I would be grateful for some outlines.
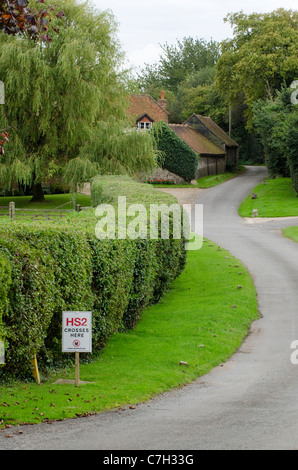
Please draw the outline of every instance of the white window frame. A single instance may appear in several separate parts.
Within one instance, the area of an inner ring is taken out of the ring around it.
[[[153,123],[151,122],[143,121],[139,121],[138,124],[138,129],[144,131],[151,130],[153,125]]]

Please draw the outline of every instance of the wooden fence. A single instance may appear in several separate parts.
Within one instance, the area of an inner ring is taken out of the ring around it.
[[[86,209],[89,209],[89,207],[83,207],[75,202],[75,200],[72,201],[52,209],[34,209],[16,208],[15,203],[10,201],[9,206],[0,206],[0,217],[9,217],[10,221],[19,220],[28,220],[41,219],[52,220],[58,218],[64,218],[67,214],[75,212],[79,212]],[[72,209],[63,209],[70,204],[74,205]]]

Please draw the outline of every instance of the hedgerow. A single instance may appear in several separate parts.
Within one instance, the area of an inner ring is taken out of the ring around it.
[[[7,296],[11,283],[11,268],[9,260],[4,254],[0,252],[0,340],[4,339],[5,333],[2,320],[3,316],[6,312],[8,304]]]
[[[164,122],[160,121],[151,131],[154,137],[160,156],[160,160],[159,162],[162,167],[182,177],[187,183],[196,178],[198,163],[198,155],[168,126]]]
[[[93,352],[95,356],[106,345],[109,339],[116,331],[134,327],[140,318],[143,310],[149,305],[158,301],[169,287],[171,283],[183,270],[186,260],[184,240],[146,240],[99,240],[94,233],[97,220],[93,212],[76,215],[68,219],[55,222],[22,222],[2,223],[0,227],[0,301],[3,325],[2,331],[6,345],[6,366],[0,370],[0,374],[26,377],[31,374],[30,363],[34,355],[38,356],[40,367],[54,366],[70,356],[61,353],[61,320],[63,310],[74,310],[93,311]],[[164,200],[161,192],[157,199]]]
[[[30,361],[40,350],[44,343],[49,325],[54,312],[55,304],[55,295],[56,289],[52,261],[48,255],[18,240],[11,233],[6,233],[4,237],[0,237],[0,253],[9,259],[11,272],[11,285],[6,289],[7,307],[4,312],[2,318],[4,326],[5,340],[8,346],[6,350],[6,363],[5,372],[12,373],[17,371],[26,372],[30,365]]]

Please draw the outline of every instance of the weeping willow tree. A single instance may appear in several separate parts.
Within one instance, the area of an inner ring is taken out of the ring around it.
[[[127,97],[125,86],[125,72],[120,72],[123,59],[117,37],[117,23],[109,11],[99,12],[88,2],[80,3],[75,0],[60,0],[56,13],[51,1],[46,0],[42,4],[37,0],[31,0],[30,4],[35,8],[51,10],[50,34],[37,41],[23,35],[9,36],[0,32],[0,77],[5,86],[5,105],[0,106],[0,118],[1,128],[12,128],[9,145],[5,147],[5,154],[0,156],[0,187],[4,189],[16,184],[32,187],[34,200],[43,200],[42,184],[57,175],[73,185],[87,181],[97,173],[130,173],[151,168],[155,165],[156,157],[153,144],[149,136],[127,131],[126,115]]]

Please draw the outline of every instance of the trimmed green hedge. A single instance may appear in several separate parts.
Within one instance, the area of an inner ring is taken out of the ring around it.
[[[103,189],[101,183],[98,179],[99,178],[94,178],[91,183],[91,199],[92,207],[96,207],[103,202]]]
[[[9,259],[4,254],[0,252],[0,341],[5,337],[5,331],[3,325],[3,315],[7,312],[8,302],[7,296],[11,283],[11,268]]]
[[[196,178],[199,157],[171,128],[161,121],[155,125],[151,131],[155,139],[157,148],[161,156],[159,162],[163,168],[180,176],[188,183],[192,180]]]
[[[30,364],[30,360],[38,353],[44,342],[50,322],[54,312],[55,303],[54,302],[55,284],[52,261],[48,255],[16,239],[12,233],[6,233],[5,238],[1,236],[0,243],[0,253],[9,259],[11,271],[11,283],[7,288],[6,293],[8,304],[2,317],[4,326],[5,338],[8,347],[6,351],[6,372],[24,371],[25,363],[27,369]]]
[[[134,327],[147,306],[158,301],[169,287],[171,283],[183,270],[186,260],[184,240],[129,240],[98,240],[95,235],[95,227],[98,219],[94,217],[94,211],[86,214],[76,214],[68,219],[55,222],[17,222],[2,224],[0,228],[0,302],[3,325],[2,330],[6,344],[6,366],[0,370],[0,374],[26,377],[31,374],[31,359],[37,354],[40,367],[60,365],[61,361],[72,359],[72,355],[63,355],[61,351],[61,320],[63,310],[91,310],[93,314],[93,350],[95,354],[101,350],[115,331]],[[163,194],[157,192],[159,200],[163,201]]]

